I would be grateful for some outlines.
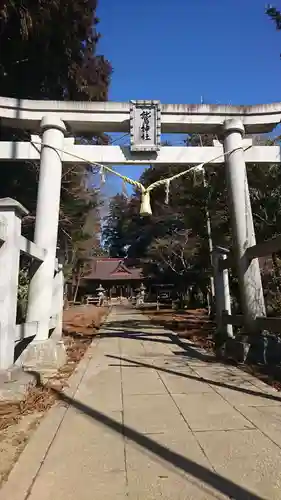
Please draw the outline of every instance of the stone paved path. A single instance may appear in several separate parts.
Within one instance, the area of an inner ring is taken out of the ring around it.
[[[102,337],[91,349],[92,359],[83,361],[76,375],[76,389],[69,389],[62,397],[62,402],[51,410],[31,439],[0,495],[0,500],[158,500],[213,499],[232,498],[242,500],[281,499],[281,395],[239,369],[218,364],[206,353],[186,341],[178,341],[175,335],[151,324],[146,317],[129,308],[114,307],[102,332]]]

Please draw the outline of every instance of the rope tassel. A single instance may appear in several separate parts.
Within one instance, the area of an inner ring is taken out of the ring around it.
[[[140,211],[140,215],[145,216],[153,215],[152,214],[152,212],[150,200],[150,192],[148,191],[142,191],[141,198],[141,204]]]

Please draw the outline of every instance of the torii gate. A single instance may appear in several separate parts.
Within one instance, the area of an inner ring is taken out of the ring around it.
[[[56,251],[59,214],[62,162],[70,163],[80,161],[105,165],[166,164],[180,165],[225,164],[233,229],[233,251],[238,272],[245,326],[253,331],[256,316],[265,316],[265,310],[258,258],[250,260],[246,255],[246,250],[256,245],[246,172],[246,163],[274,164],[281,163],[281,155],[279,146],[253,146],[243,139],[244,134],[260,134],[272,131],[281,121],[281,103],[253,106],[189,105],[161,104],[157,101],[133,101],[129,103],[107,102],[69,102],[20,100],[0,97],[0,117],[2,125],[30,131],[32,135],[30,142],[0,142],[0,161],[20,161],[25,160],[40,161],[40,170],[34,243],[47,251],[44,260],[32,279],[30,286],[27,321],[37,321],[39,325],[36,338],[37,342],[46,342],[49,332],[49,322]],[[215,141],[213,147],[160,147],[161,133],[210,133],[222,138],[222,142]],[[76,145],[74,136],[88,132],[94,134],[100,132],[126,132],[131,134],[131,147]]]

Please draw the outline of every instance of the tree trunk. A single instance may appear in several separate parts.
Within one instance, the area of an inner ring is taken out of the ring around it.
[[[76,300],[79,288],[81,278],[81,274],[79,274],[77,280],[76,279],[76,284],[73,300],[74,304],[76,301]]]

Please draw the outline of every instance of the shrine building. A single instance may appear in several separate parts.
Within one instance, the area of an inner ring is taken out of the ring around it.
[[[94,258],[91,262],[91,268],[81,281],[81,292],[83,289],[83,294],[94,294],[97,289],[100,285],[105,289],[108,298],[125,297],[129,297],[133,294],[135,290],[139,288],[143,279],[142,269],[129,259],[117,258],[102,257],[100,258]]]

